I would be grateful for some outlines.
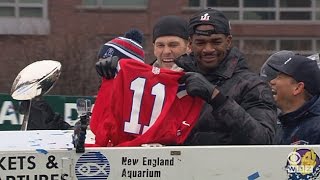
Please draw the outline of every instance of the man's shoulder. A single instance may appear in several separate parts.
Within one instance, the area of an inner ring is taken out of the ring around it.
[[[312,114],[310,115],[306,114],[307,116],[302,120],[303,122],[302,121],[301,126],[309,127],[311,128],[315,128],[319,129],[320,127],[320,115],[318,114]],[[320,131],[319,132],[320,134]]]
[[[225,81],[224,85],[221,87],[223,91],[221,91],[232,97],[239,103],[243,102],[246,98],[253,99],[262,99],[267,102],[273,104],[274,102],[271,89],[267,83],[265,82],[258,76],[254,73],[249,71],[241,71],[243,72],[236,73],[229,79]]]
[[[302,119],[301,123],[298,125],[299,129],[297,132],[297,136],[298,135],[310,138],[313,137],[320,137],[320,130],[319,132],[320,124],[320,117],[319,115],[315,115],[315,116],[304,119]],[[307,139],[310,140],[314,140],[312,139]],[[319,141],[318,143],[320,143]]]
[[[253,72],[248,69],[244,69],[242,70],[237,71],[233,74],[233,78],[239,79],[238,80],[238,81],[247,86],[253,87],[254,86],[259,85],[263,85],[263,86],[267,85],[267,81],[266,83],[263,79],[261,79],[259,75]]]
[[[245,57],[244,57],[243,53],[239,51],[240,50],[235,47],[232,47],[227,57],[227,64],[229,72],[229,73],[232,72],[232,77],[237,77],[241,79],[242,80],[249,81],[249,82],[253,81],[257,82],[261,82],[261,78],[259,77],[257,73],[252,72],[249,68]]]

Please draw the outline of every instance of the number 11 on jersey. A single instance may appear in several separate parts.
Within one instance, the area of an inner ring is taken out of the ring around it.
[[[130,89],[133,90],[132,104],[130,118],[124,125],[124,131],[128,133],[139,134],[140,134],[141,130],[143,127],[142,134],[144,133],[153,125],[160,114],[162,109],[165,97],[165,87],[163,84],[159,83],[155,84],[152,88],[151,95],[155,96],[155,99],[153,103],[152,111],[148,126],[146,125],[142,126],[139,122],[140,112],[141,102],[143,98],[145,86],[147,80],[144,78],[140,77],[132,81],[130,85]]]

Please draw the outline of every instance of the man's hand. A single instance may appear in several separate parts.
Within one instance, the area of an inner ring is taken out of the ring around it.
[[[99,60],[96,64],[96,70],[98,74],[102,77],[106,78],[107,79],[111,79],[115,77],[117,70],[117,65],[120,57],[114,56],[103,59],[99,59]]]
[[[187,72],[186,74],[179,79],[179,83],[185,83],[187,93],[191,96],[197,96],[203,99],[207,102],[209,103],[212,99],[214,90],[216,87],[216,86],[210,83],[204,76],[199,73],[193,72]]]

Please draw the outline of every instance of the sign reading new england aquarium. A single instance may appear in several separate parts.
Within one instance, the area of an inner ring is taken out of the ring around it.
[[[23,115],[18,113],[19,101],[12,99],[11,95],[5,94],[0,94],[0,130],[19,130],[22,122],[23,120]],[[59,113],[63,116],[65,121],[72,125],[74,125],[77,120],[78,116],[76,109],[76,99],[81,98],[90,99],[93,105],[95,98],[94,97],[82,96],[60,96],[52,95],[50,96],[44,96],[44,98],[50,105],[55,112]]]

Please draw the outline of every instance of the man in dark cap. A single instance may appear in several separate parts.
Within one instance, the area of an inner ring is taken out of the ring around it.
[[[177,16],[170,15],[168,16],[164,16],[159,19],[154,26],[153,31],[153,36],[154,54],[157,59],[152,65],[163,68],[171,69],[175,69],[174,59],[175,59],[188,51],[188,42],[187,21]]]
[[[271,55],[265,62],[262,66],[260,70],[260,77],[270,85],[271,88],[271,86],[270,81],[275,78],[277,77],[278,73],[275,69],[270,66],[271,65],[280,65],[284,64],[285,61],[291,57],[292,57],[296,54],[294,52],[286,50],[281,50]],[[283,133],[282,127],[281,123],[279,119],[277,119],[276,133],[275,137],[274,144],[278,144],[279,142],[278,137],[281,137]],[[277,113],[278,115],[281,114],[281,111],[278,107],[277,109]]]
[[[260,70],[260,77],[264,80],[268,82],[269,82],[277,76],[278,72],[269,65],[282,65],[286,60],[295,55],[295,53],[291,51],[286,50],[282,50],[271,55],[265,62],[262,66]]]
[[[190,135],[185,144],[190,145],[207,145],[242,144],[269,144],[273,143],[275,133],[276,119],[276,107],[272,97],[271,88],[259,76],[249,71],[244,58],[237,48],[232,47],[232,40],[231,29],[229,21],[222,12],[214,9],[206,9],[200,11],[190,18],[189,22],[188,31],[190,39],[191,54],[182,56],[175,60],[177,65],[187,71],[186,75],[180,79],[181,83],[186,83],[186,89],[189,95],[201,97],[207,102],[204,106],[197,124]]]
[[[278,72],[278,75],[273,79],[270,82],[274,95],[273,95],[278,107],[281,109],[282,113],[279,117],[282,127],[283,133],[276,138],[278,144],[320,144],[320,101],[319,97],[320,91],[320,71],[317,65],[317,62],[306,57],[298,55],[293,56],[285,59],[284,63],[279,65],[275,64],[270,64],[271,67]]]
[[[271,55],[265,62],[262,66],[260,72],[260,77],[264,80],[268,82],[270,86],[272,86],[271,82],[272,80],[272,83],[277,82],[277,76],[279,75],[279,71],[278,71],[272,67],[275,66],[281,66],[290,58],[291,58],[297,54],[293,52],[286,50],[281,50]],[[288,123],[286,122],[281,122],[282,117],[286,117],[287,115],[283,116],[284,113],[282,113],[280,107],[278,107],[278,117],[279,117],[277,122],[276,133],[275,144],[289,144],[283,142],[284,131],[291,129],[286,127]],[[274,87],[273,90],[273,96],[275,100],[280,99],[280,103],[281,103],[281,99],[286,99],[287,94],[285,93],[281,93],[277,94],[277,92]],[[316,62],[318,62],[319,58],[319,54],[315,54],[307,57],[308,58],[315,61]],[[304,140],[298,140],[294,142],[289,143],[302,144],[306,144],[310,143]],[[290,114],[289,112],[290,116],[292,116],[291,112]]]

